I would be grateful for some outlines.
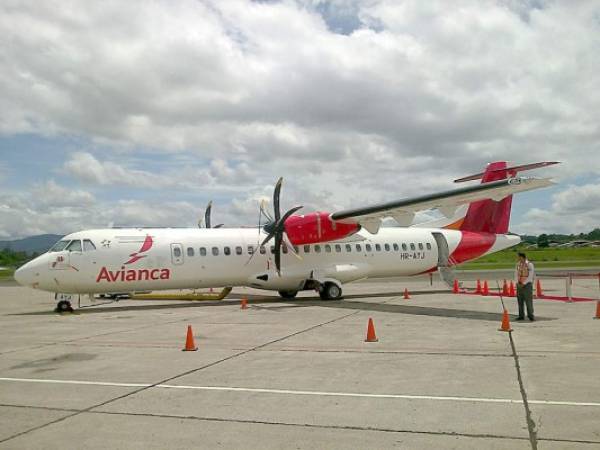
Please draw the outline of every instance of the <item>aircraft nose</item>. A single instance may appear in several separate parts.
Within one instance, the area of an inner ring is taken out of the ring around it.
[[[16,270],[14,274],[14,278],[19,285],[25,286],[32,285],[35,281],[36,275],[34,266],[32,262],[28,262]]]

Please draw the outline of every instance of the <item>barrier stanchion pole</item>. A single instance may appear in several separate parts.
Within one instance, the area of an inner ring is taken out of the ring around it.
[[[569,273],[566,282],[566,291],[567,301],[568,303],[572,303],[573,302],[572,297],[572,275],[573,274]]]

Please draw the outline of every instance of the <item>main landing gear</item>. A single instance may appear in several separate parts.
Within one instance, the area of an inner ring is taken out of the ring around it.
[[[55,307],[55,312],[59,313],[72,312],[73,312],[73,309],[69,300],[60,300],[57,304],[56,309]]]
[[[298,292],[299,291],[292,291],[294,290],[286,291],[280,290],[278,292],[281,297],[285,299],[294,299],[296,296]]]
[[[340,299],[342,295],[342,291],[341,287],[336,284],[332,282],[326,282],[320,286],[319,290],[319,294],[322,300],[336,300]]]

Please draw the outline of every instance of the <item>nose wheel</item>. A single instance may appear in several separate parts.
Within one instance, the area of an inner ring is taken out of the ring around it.
[[[55,312],[60,313],[69,312],[73,312],[73,310],[72,306],[70,302],[66,300],[62,300],[57,303],[56,309],[55,307]]]

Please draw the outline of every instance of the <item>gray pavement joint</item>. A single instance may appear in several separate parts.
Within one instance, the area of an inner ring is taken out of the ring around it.
[[[28,409],[34,409],[63,412],[75,412],[83,414],[111,415],[122,416],[145,417],[212,422],[234,423],[264,425],[326,429],[364,431],[371,431],[387,433],[401,433],[423,435],[429,435],[450,436],[487,439],[497,439],[523,441],[528,441],[530,438],[497,434],[468,433],[437,431],[431,431],[404,429],[395,429],[379,427],[367,427],[300,423],[273,421],[248,420],[244,419],[229,419],[225,418],[201,416],[147,413],[138,413],[114,411],[96,411],[85,409],[80,410],[67,408],[50,407],[26,405],[4,404],[0,404],[0,407],[10,407]],[[595,445],[600,444],[600,441],[550,438],[538,438],[538,441],[545,442],[554,442],[580,444],[591,444]]]
[[[527,393],[524,384],[517,351],[512,334],[514,332],[510,331],[509,333],[509,339],[515,362],[515,366],[517,374],[517,378],[519,385],[519,389],[521,394],[525,412],[527,427],[529,435],[529,439],[533,450],[537,450],[537,444],[538,440],[535,421],[532,418],[531,410],[528,402]]]
[[[183,377],[236,358],[243,355],[276,343],[281,342],[287,339],[315,329],[344,319],[359,313],[361,311],[355,311],[335,318],[287,335],[270,341],[210,363],[197,368],[191,369],[184,372],[149,385],[134,390],[91,406],[87,408],[73,412],[64,416],[37,426],[25,430],[0,440],[0,444],[31,433],[54,424],[59,423],[83,413],[90,412],[94,409],[98,408],[147,390],[161,384],[165,384],[178,378]]]

